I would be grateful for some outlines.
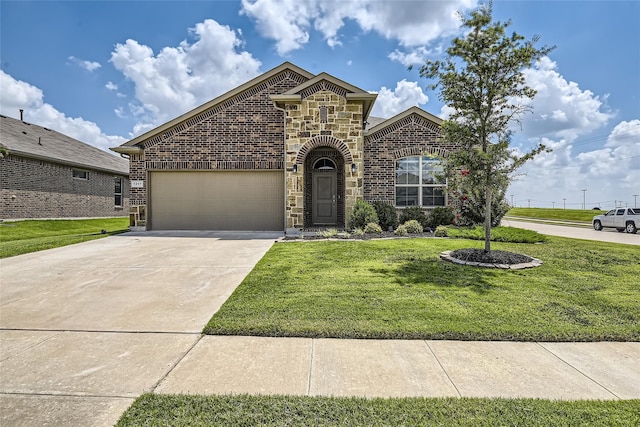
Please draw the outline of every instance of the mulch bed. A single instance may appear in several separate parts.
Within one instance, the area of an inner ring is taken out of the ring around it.
[[[486,252],[482,249],[477,249],[470,248],[466,249],[461,249],[451,252],[451,256],[454,258],[465,261],[489,264],[501,264],[508,265],[521,264],[530,262],[534,259],[526,255],[505,251],[493,250]]]

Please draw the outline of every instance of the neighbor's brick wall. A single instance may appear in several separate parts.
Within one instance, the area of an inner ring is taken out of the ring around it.
[[[437,125],[416,114],[413,114],[373,134],[365,135],[364,150],[364,160],[366,167],[364,174],[364,199],[368,201],[383,201],[395,206],[395,161],[400,158],[425,154],[443,156],[456,146],[443,144],[437,140],[439,129]]]
[[[144,154],[130,156],[130,179],[144,181],[144,188],[132,188],[132,208],[136,213],[146,204],[148,171],[159,170],[280,170],[284,169],[284,119],[282,111],[276,109],[269,96],[275,94],[281,94],[302,83],[308,79],[291,71],[287,70],[256,86],[241,93],[162,134],[144,142]],[[144,219],[140,219],[135,225],[144,225]]]
[[[69,166],[12,155],[7,157],[0,159],[0,219],[37,218],[107,217],[128,215],[129,204],[128,183],[127,177],[123,175],[123,207],[114,207],[114,174],[89,170],[88,180],[74,179],[72,175],[73,168]]]
[[[304,90],[301,104],[286,104],[286,183],[286,216],[287,228],[299,229],[305,227],[305,193],[300,176],[306,176],[305,170],[308,166],[303,160],[313,149],[326,146],[336,148],[344,158],[343,167],[338,176],[344,176],[344,207],[340,206],[338,214],[343,223],[348,221],[348,216],[357,199],[362,197],[363,167],[362,130],[362,101],[347,102],[345,91],[330,84],[322,82]],[[327,107],[327,123],[320,123],[320,106]],[[293,174],[292,168],[294,164],[298,165],[298,174]],[[351,173],[351,163],[356,163],[356,173]]]

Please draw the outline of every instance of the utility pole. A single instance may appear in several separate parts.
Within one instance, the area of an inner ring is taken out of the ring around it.
[[[566,210],[566,198],[563,198],[563,209]]]
[[[637,206],[637,197],[640,195],[635,194],[633,195],[634,199],[634,208],[638,207]]]
[[[528,199],[528,206],[530,209],[530,203],[531,199]]]
[[[511,194],[511,207],[514,207],[514,196],[515,195]]]
[[[587,189],[583,189],[581,190],[583,193],[583,210],[586,210],[586,193]]]
[[[555,209],[555,201],[552,201],[552,209]]]

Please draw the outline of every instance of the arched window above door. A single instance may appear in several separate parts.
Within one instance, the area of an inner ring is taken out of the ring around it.
[[[336,166],[333,160],[332,160],[328,158],[321,158],[316,161],[313,166],[314,171],[315,170],[321,170],[323,171],[336,170]]]

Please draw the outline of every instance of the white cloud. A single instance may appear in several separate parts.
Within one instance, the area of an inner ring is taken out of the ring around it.
[[[419,86],[417,82],[409,82],[404,79],[396,84],[395,91],[382,86],[379,92],[371,114],[378,117],[389,118],[411,107],[427,103],[428,97],[424,94],[423,89]]]
[[[105,88],[111,91],[116,91],[118,90],[118,86],[112,82],[110,81],[109,81],[105,84]]]
[[[442,54],[442,46],[440,45],[432,49],[428,49],[424,46],[420,46],[406,51],[395,50],[388,55],[389,59],[399,62],[407,67],[412,66],[421,66],[427,58],[436,56]]]
[[[553,137],[566,138],[572,140],[580,136],[589,134],[595,130],[605,125],[613,116],[611,112],[606,110],[606,104],[589,90],[583,90],[574,82],[569,82],[558,72],[556,63],[546,56],[532,68],[524,71],[526,82],[529,86],[537,90],[537,94],[530,104],[533,109],[533,114],[525,114],[522,119],[523,131],[530,136],[538,136],[547,135]]]
[[[195,42],[183,41],[176,47],[166,47],[156,54],[147,46],[130,39],[123,44],[117,44],[110,60],[116,68],[134,83],[136,98],[145,112],[144,116],[134,129],[134,135],[165,122],[249,80],[259,74],[260,62],[246,51],[239,51],[242,45],[237,32],[209,18],[188,31]]]
[[[588,138],[585,142],[570,142],[566,140],[554,141],[543,137],[541,141],[554,151],[540,155],[523,167],[521,171],[526,176],[510,185],[509,194],[514,194],[517,206],[527,206],[529,199],[532,206],[561,208],[566,202],[566,208],[581,209],[583,201],[582,189],[586,189],[585,199],[587,209],[597,206],[607,210],[616,206],[633,205],[633,194],[640,194],[640,119],[619,122],[608,136],[601,139],[602,145],[597,137]],[[585,145],[595,145],[591,150],[579,152]]]
[[[86,70],[90,72],[92,72],[96,70],[101,67],[101,64],[97,62],[93,61],[84,60],[77,58],[73,56],[69,56],[68,59],[69,60],[73,63]]]
[[[261,0],[255,1],[243,0],[241,13],[256,19],[258,31],[264,36],[276,40],[276,46],[278,53],[282,56],[291,51],[299,48],[308,42],[309,38],[308,32],[310,21],[316,13],[316,1],[309,2],[296,0]]]
[[[401,1],[357,0],[339,2],[316,0],[301,1],[293,0],[243,0],[241,12],[256,21],[258,29],[263,36],[275,40],[278,53],[282,56],[305,45],[309,41],[311,27],[321,32],[330,47],[341,46],[340,31],[347,19],[355,22],[365,32],[373,31],[388,39],[394,39],[404,46],[422,46],[457,32],[460,24],[457,12],[471,9],[477,4],[477,0],[465,0],[429,2]]]
[[[23,81],[16,80],[11,76],[0,70],[0,109],[0,114],[19,119],[19,108],[24,109],[24,120],[45,127],[50,128],[113,154],[107,149],[124,143],[126,139],[121,137],[104,134],[94,122],[85,120],[80,117],[75,118],[69,117],[56,109],[51,105],[44,102],[43,92],[38,88]]]

